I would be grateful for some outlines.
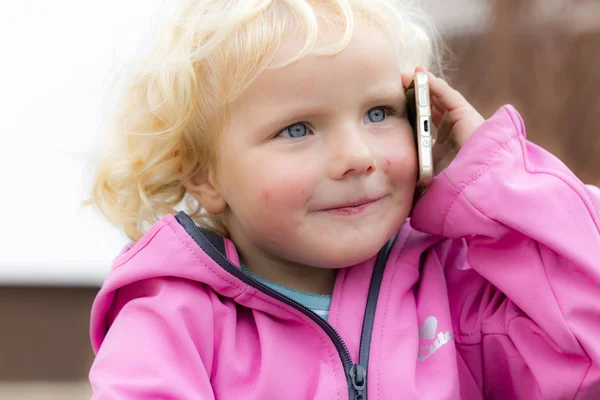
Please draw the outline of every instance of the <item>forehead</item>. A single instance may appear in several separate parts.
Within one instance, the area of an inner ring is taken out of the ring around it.
[[[292,94],[296,97],[313,97],[317,95],[324,100],[328,98],[322,94],[329,91],[346,91],[354,97],[363,88],[369,86],[385,87],[394,92],[401,90],[400,76],[401,64],[397,48],[389,36],[376,27],[361,25],[356,27],[353,37],[342,51],[333,55],[310,54],[293,63],[279,67],[269,68],[262,72],[244,93],[233,104],[260,98],[267,102],[276,101]],[[283,43],[273,61],[275,65],[286,61],[295,56],[304,44],[304,40],[288,37]],[[328,46],[338,41],[340,33],[334,29],[323,29],[315,46]]]

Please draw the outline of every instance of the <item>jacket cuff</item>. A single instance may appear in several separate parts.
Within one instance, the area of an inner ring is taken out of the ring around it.
[[[411,216],[411,224],[415,229],[432,234],[448,236],[445,227],[451,213],[457,202],[467,201],[462,195],[463,191],[491,169],[514,168],[515,162],[524,168],[524,148],[519,142],[524,140],[526,135],[523,121],[520,115],[512,105],[504,105],[493,116],[482,124],[465,143],[449,166],[436,177],[421,199],[416,203]],[[484,217],[473,207],[459,207],[463,213],[473,213],[478,215],[461,215],[458,220]],[[489,196],[494,196],[494,187],[489,187]]]

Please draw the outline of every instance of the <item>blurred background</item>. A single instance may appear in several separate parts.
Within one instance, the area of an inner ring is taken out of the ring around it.
[[[103,100],[109,89],[111,78],[135,48],[159,8],[160,0],[82,2],[75,0],[2,0],[0,7],[0,45],[3,61],[0,65],[0,139],[0,181],[3,185],[0,203],[4,212],[0,241],[0,399],[64,400],[88,398],[87,372],[93,358],[88,339],[89,309],[113,258],[127,239],[104,222],[92,209],[80,207],[87,187],[85,164],[102,129],[106,109]],[[422,0],[423,5],[438,22],[451,55],[447,74],[451,82],[487,117],[505,102],[515,104],[525,119],[529,138],[561,158],[585,183],[600,184],[600,0]]]

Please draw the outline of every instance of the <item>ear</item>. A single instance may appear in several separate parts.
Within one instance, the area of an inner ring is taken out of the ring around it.
[[[208,168],[204,169],[200,169],[184,180],[183,183],[186,189],[203,207],[207,212],[215,215],[224,212],[227,207],[227,205],[217,181],[215,172],[213,168]]]

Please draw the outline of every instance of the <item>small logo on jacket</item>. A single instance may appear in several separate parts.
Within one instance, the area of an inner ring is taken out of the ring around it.
[[[424,325],[418,327],[419,331],[419,337],[420,341],[429,340],[429,341],[435,339],[432,345],[426,344],[422,345],[420,344],[418,352],[418,360],[423,361],[427,359],[443,346],[453,339],[453,336],[451,332],[440,332],[435,338],[438,324],[437,318],[430,316],[425,319]]]

